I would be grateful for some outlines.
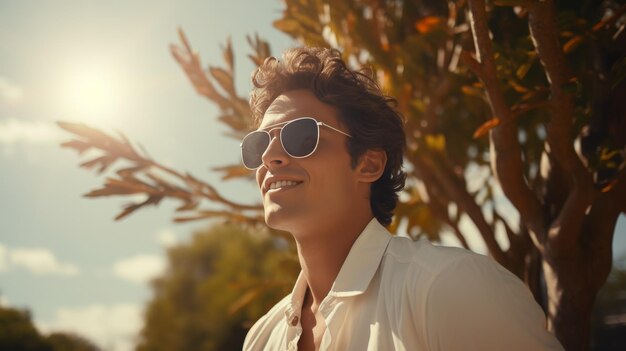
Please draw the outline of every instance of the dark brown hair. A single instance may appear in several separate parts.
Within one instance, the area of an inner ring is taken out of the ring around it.
[[[403,154],[406,147],[403,118],[394,108],[396,101],[384,95],[374,80],[367,74],[361,71],[353,71],[347,68],[339,51],[332,49],[308,47],[289,49],[283,53],[282,60],[270,56],[253,74],[252,79],[254,85],[250,99],[250,105],[256,125],[260,124],[267,108],[280,95],[288,91],[303,89],[310,90],[320,101],[333,106],[339,111],[340,122],[347,127],[353,138],[347,138],[347,148],[351,158],[352,168],[357,165],[359,157],[368,149],[386,151],[387,161],[383,174],[371,187],[370,203],[373,214],[382,225],[389,225],[398,199],[398,192],[404,187],[406,175],[402,170]]]

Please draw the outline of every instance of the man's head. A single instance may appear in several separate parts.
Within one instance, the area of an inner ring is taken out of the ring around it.
[[[340,165],[327,164],[326,174],[331,180],[334,172],[344,172],[350,177],[366,182],[370,208],[373,214],[383,225],[389,225],[398,197],[397,193],[403,188],[406,175],[401,169],[405,140],[402,116],[391,106],[393,100],[383,95],[375,82],[365,74],[349,70],[336,50],[317,48],[299,48],[286,51],[280,61],[275,58],[268,58],[253,75],[254,88],[251,94],[250,105],[257,125],[266,130],[268,126],[306,116],[314,118],[350,135],[350,137],[320,126],[320,141],[315,154],[303,159],[290,158],[280,146],[279,138],[273,138],[265,153],[263,163],[257,172],[257,179],[261,186],[268,172],[280,174],[284,168],[288,178],[291,171],[287,164],[305,168],[316,167],[316,153],[332,152],[334,161],[345,162],[345,169],[336,169]],[[338,188],[329,187],[328,180],[317,184],[319,192],[343,192],[343,187],[352,188],[351,184],[332,184]],[[327,149],[328,145],[340,146],[338,150]],[[268,215],[268,203],[264,201],[266,208],[266,220]],[[344,161],[338,152],[346,153]],[[273,130],[272,137],[277,136],[278,130]],[[378,164],[380,170],[374,171]],[[342,194],[336,194],[339,199]]]

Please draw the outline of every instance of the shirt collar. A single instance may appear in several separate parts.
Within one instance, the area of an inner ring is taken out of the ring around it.
[[[330,296],[341,297],[353,296],[361,294],[365,291],[377,270],[391,238],[389,233],[374,217],[365,228],[354,243],[329,293]]]
[[[376,218],[373,218],[364,229],[354,243],[340,270],[340,271],[328,295],[336,297],[346,297],[358,295],[364,293],[377,270],[388,245],[391,239],[389,232],[378,222]],[[290,297],[291,300],[285,311],[286,322],[292,326],[298,325],[299,321],[299,317],[302,307],[305,293],[308,286],[307,282],[302,271],[301,271],[296,281]]]
[[[298,325],[299,317],[302,307],[305,294],[308,287],[308,284],[306,280],[302,271],[301,271],[297,279],[291,294],[290,298],[291,300],[285,311],[285,315],[287,323],[292,326]]]

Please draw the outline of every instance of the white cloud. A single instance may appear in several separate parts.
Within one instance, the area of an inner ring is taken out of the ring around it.
[[[0,262],[2,261],[2,256],[4,256],[4,262],[0,264],[6,270],[12,268],[23,268],[35,274],[56,274],[70,276],[79,274],[79,270],[77,266],[73,264],[60,262],[50,250],[43,248],[23,248],[7,249],[3,247],[0,250]],[[4,253],[1,252],[3,249]]]
[[[11,101],[20,100],[23,96],[23,89],[18,86],[12,83],[5,78],[0,76],[0,99]]]
[[[115,275],[123,279],[139,284],[145,284],[163,272],[165,265],[165,261],[162,256],[154,255],[137,255],[132,257],[121,260],[115,263],[113,269]]]
[[[0,242],[0,272],[4,271],[8,269],[8,251],[6,247],[2,244]]]
[[[67,138],[67,135],[64,135],[61,129],[52,122],[21,120],[13,117],[0,122],[0,144],[4,144],[10,146],[20,142],[31,143],[44,143],[59,142]]]
[[[61,308],[57,309],[53,319],[49,321],[35,321],[39,328],[46,333],[57,331],[74,332],[85,337],[105,350],[116,351],[133,351],[142,323],[142,310],[138,305],[130,304],[117,304],[109,305],[95,304],[82,307]]]
[[[164,247],[169,247],[173,246],[178,243],[178,239],[176,235],[172,230],[168,229],[163,229],[158,232],[156,236],[159,243]]]
[[[0,306],[5,307],[10,307],[10,303],[8,299],[5,296],[1,296],[0,294]]]

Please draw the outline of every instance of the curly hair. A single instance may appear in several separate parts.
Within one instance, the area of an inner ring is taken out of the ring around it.
[[[405,184],[406,174],[402,169],[403,155],[406,145],[404,130],[404,120],[400,113],[395,109],[396,103],[394,99],[384,95],[375,81],[364,71],[353,71],[347,68],[339,51],[333,49],[309,47],[289,49],[283,53],[282,60],[272,57],[267,58],[264,62],[252,75],[253,89],[250,96],[250,105],[256,126],[260,124],[269,105],[280,95],[291,90],[308,89],[321,101],[338,109],[340,122],[348,128],[348,132],[353,137],[347,139],[347,148],[351,158],[351,166],[356,167],[360,156],[369,149],[386,151],[387,161],[382,176],[371,185],[370,205],[374,215],[382,225],[389,225],[398,200],[398,192],[402,190]]]

